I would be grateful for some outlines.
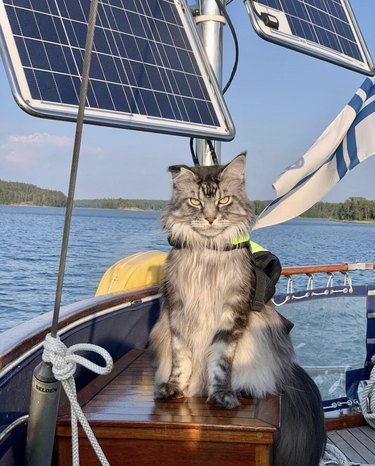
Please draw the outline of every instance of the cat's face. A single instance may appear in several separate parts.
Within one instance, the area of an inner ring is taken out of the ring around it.
[[[173,179],[173,193],[171,202],[163,215],[164,226],[172,238],[189,244],[209,242],[219,244],[228,244],[240,234],[249,230],[253,217],[251,206],[246,194],[244,180],[245,156],[241,154],[226,166],[197,167],[175,166],[170,167]]]

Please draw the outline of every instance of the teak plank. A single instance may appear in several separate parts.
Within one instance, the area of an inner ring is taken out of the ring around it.
[[[84,411],[112,466],[125,464],[130,465],[153,465],[160,462],[165,466],[181,466],[185,464],[200,466],[234,465],[243,464],[250,466],[271,466],[272,445],[279,426],[280,406],[280,397],[268,397],[263,400],[244,398],[240,407],[231,411],[217,409],[208,404],[205,398],[196,397],[170,401],[153,401],[153,376],[146,350],[133,350],[115,364],[115,376],[100,382],[96,380],[80,393],[80,400],[85,402]],[[57,427],[59,465],[70,465],[70,449],[66,447],[70,440],[70,421],[68,415],[61,415]],[[89,466],[98,464],[82,432],[80,430],[81,463]]]

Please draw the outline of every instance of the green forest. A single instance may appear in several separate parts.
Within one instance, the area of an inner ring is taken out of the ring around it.
[[[0,204],[11,205],[9,204],[41,206],[64,207],[66,204],[66,197],[62,192],[58,191],[43,189],[31,184],[5,181],[0,180]]]
[[[59,191],[43,189],[31,184],[5,181],[0,180],[0,204],[7,205],[25,205],[40,206],[63,207],[66,205],[66,198],[65,194]],[[307,218],[316,218],[343,221],[375,221],[375,201],[370,200],[360,197],[352,197],[341,203],[318,202],[301,216]],[[160,211],[165,207],[168,201],[160,200],[128,199],[116,198],[118,199],[99,199],[77,200],[73,203],[75,207],[110,209],[135,210],[149,210]],[[258,214],[267,206],[270,201],[263,201],[257,200],[253,202],[255,213]]]

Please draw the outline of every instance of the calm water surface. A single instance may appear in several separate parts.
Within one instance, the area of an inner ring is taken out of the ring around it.
[[[53,308],[65,209],[9,206],[0,206],[0,332],[23,321]],[[159,212],[139,212],[85,209],[74,209],[63,296],[63,304],[74,302],[94,295],[102,275],[109,266],[123,257],[139,251],[156,249],[168,251],[169,247],[161,227]],[[253,232],[252,238],[278,255],[284,266],[375,261],[375,225],[344,223],[298,219],[287,223]]]
[[[10,328],[26,320],[53,309],[65,210],[57,208],[44,208],[0,206],[0,332]],[[141,251],[157,249],[168,251],[169,247],[161,228],[160,213],[83,209],[74,209],[62,303],[67,304],[93,296],[103,274],[108,267],[125,256]],[[280,308],[282,312],[295,323],[292,335],[299,362],[305,366],[319,366],[362,367],[365,356],[365,337],[366,333],[365,310],[365,298],[355,298],[351,296],[343,298],[307,301]],[[253,232],[252,239],[277,254],[284,266],[375,261],[375,225],[341,223],[316,220],[298,219],[287,223]],[[313,376],[326,399],[342,395],[344,388],[344,376],[340,373]],[[352,275],[355,284],[375,282],[375,274],[369,271],[361,271]],[[285,291],[286,279],[280,281],[279,291]],[[323,274],[322,279],[325,286],[326,278]]]

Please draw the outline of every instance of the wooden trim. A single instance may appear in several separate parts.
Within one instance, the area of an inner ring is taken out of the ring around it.
[[[353,427],[359,427],[367,424],[362,414],[357,413],[353,414],[353,413],[337,415],[337,413],[333,414],[328,413],[326,416],[325,423],[326,429],[327,431],[343,429]]]
[[[2,333],[0,341],[0,369],[2,369],[11,362],[43,341],[51,326],[52,318],[52,312],[49,312],[33,319]],[[110,296],[98,297],[78,302],[71,305],[65,306],[61,309],[59,325],[59,330],[85,317],[91,316],[95,319],[95,314],[106,309],[141,300],[158,294],[159,288],[155,287],[144,290],[128,293],[115,294]]]
[[[355,264],[350,264],[347,263],[343,264],[318,265],[309,266],[286,267],[281,270],[281,275],[285,276],[301,274],[326,273],[342,272],[346,272],[351,270],[355,270]],[[375,269],[375,263],[371,263],[372,269]],[[358,266],[358,270],[362,270],[364,269]]]

